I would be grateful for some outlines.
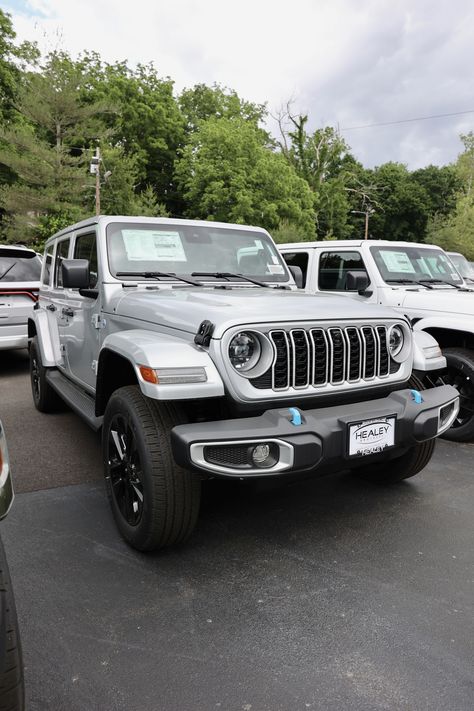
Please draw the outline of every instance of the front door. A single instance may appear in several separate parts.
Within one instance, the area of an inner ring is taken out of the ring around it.
[[[100,307],[99,290],[95,297],[83,296],[75,289],[67,289],[67,308],[63,313],[65,320],[60,330],[61,346],[66,358],[68,374],[72,379],[90,390],[95,389],[96,377],[96,368],[100,345]],[[78,259],[88,259],[90,266],[90,277],[89,290],[95,290],[98,285],[98,261],[97,256],[96,233],[89,228],[85,233],[75,233],[71,258]]]
[[[348,290],[347,273],[351,272],[369,277],[368,273],[361,254],[358,250],[348,248],[346,249],[329,249],[319,251],[319,258],[317,266],[317,290],[322,293],[329,292],[367,303],[377,303],[377,299],[376,286],[369,284],[365,295],[360,294],[356,291]]]

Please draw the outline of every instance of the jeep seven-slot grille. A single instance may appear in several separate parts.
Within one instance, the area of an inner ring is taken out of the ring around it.
[[[337,327],[309,329],[273,330],[268,335],[274,348],[274,361],[272,367],[258,378],[250,379],[250,384],[259,389],[285,390],[290,387],[300,389],[328,385],[341,385],[346,382],[369,381],[388,376],[391,368],[387,337],[387,326],[368,326],[356,327],[352,326],[344,328]]]

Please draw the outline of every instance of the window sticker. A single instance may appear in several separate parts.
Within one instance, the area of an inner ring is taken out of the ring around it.
[[[270,274],[284,274],[284,269],[282,265],[280,264],[267,264],[267,269]]]
[[[411,262],[409,256],[405,253],[398,251],[393,251],[381,250],[380,254],[389,272],[411,273],[412,274],[416,273],[416,269]]]
[[[258,250],[262,250],[263,249],[263,245],[261,240],[260,239],[256,239],[255,238],[254,243]]]
[[[149,260],[183,262],[187,261],[186,255],[178,232],[167,232],[159,230],[155,231],[143,230],[122,230],[123,238],[128,259],[144,261]]]

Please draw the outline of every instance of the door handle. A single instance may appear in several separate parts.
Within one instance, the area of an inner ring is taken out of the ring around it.
[[[71,308],[67,307],[64,308],[63,307],[61,313],[65,316],[69,317],[73,317],[74,316],[74,312]]]
[[[57,310],[55,305],[54,304],[50,304],[46,307],[49,311],[54,312]]]

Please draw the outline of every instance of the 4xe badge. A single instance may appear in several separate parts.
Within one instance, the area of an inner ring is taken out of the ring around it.
[[[364,456],[380,452],[389,447],[393,446],[395,442],[395,424],[396,418],[393,416],[367,420],[349,425],[349,456]]]

